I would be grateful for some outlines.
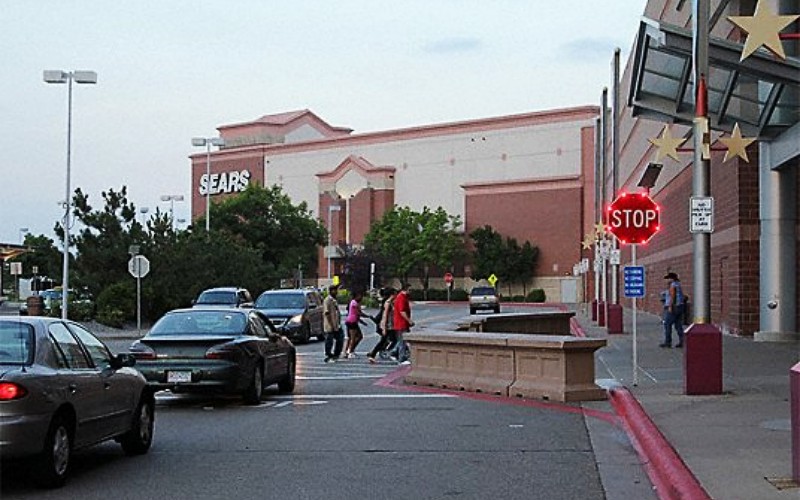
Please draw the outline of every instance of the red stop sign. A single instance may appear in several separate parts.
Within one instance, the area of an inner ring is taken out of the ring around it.
[[[611,233],[623,244],[643,244],[650,240],[660,229],[660,208],[645,192],[640,193],[623,193],[608,206],[606,212],[606,231]]]
[[[444,281],[448,284],[452,283],[454,278],[453,275],[449,272],[448,272],[444,274]]]

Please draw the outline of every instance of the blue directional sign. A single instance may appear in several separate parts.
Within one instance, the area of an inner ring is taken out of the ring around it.
[[[641,298],[645,297],[645,273],[644,266],[624,266],[623,270],[624,284],[624,296],[627,298]]]

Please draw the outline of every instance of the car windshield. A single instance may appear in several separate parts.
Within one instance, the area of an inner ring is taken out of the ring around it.
[[[233,291],[204,291],[199,297],[196,302],[196,304],[236,304],[236,293]]]
[[[257,301],[255,307],[263,309],[302,309],[305,304],[305,300],[303,294],[293,293],[268,293],[260,296]]]
[[[489,287],[477,287],[472,289],[471,294],[472,296],[485,295],[495,295],[495,291],[493,288]]]
[[[148,335],[153,336],[182,335],[241,335],[245,332],[246,318],[245,314],[228,311],[186,311],[169,313],[157,321],[150,331]]]
[[[32,326],[24,323],[9,321],[4,321],[0,323],[0,364],[11,364],[28,365],[32,363],[33,357],[33,344],[34,334]]]

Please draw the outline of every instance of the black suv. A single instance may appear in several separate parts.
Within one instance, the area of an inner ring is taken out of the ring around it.
[[[253,307],[253,300],[251,294],[247,289],[235,287],[219,287],[204,290],[193,303],[194,306],[216,306],[239,307]]]
[[[322,297],[315,289],[277,289],[263,292],[256,301],[254,307],[268,317],[279,331],[291,339],[300,343],[305,343],[315,336],[320,340],[324,340]]]

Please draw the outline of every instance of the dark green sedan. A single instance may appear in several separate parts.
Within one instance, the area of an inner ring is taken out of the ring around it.
[[[296,354],[294,345],[276,330],[269,320],[257,311],[237,308],[195,307],[170,311],[159,319],[146,336],[132,345],[129,350],[137,359],[137,367],[155,390],[169,389],[175,392],[199,392],[240,394],[248,405],[261,403],[263,388],[276,383],[281,392],[291,393],[295,387]]]

